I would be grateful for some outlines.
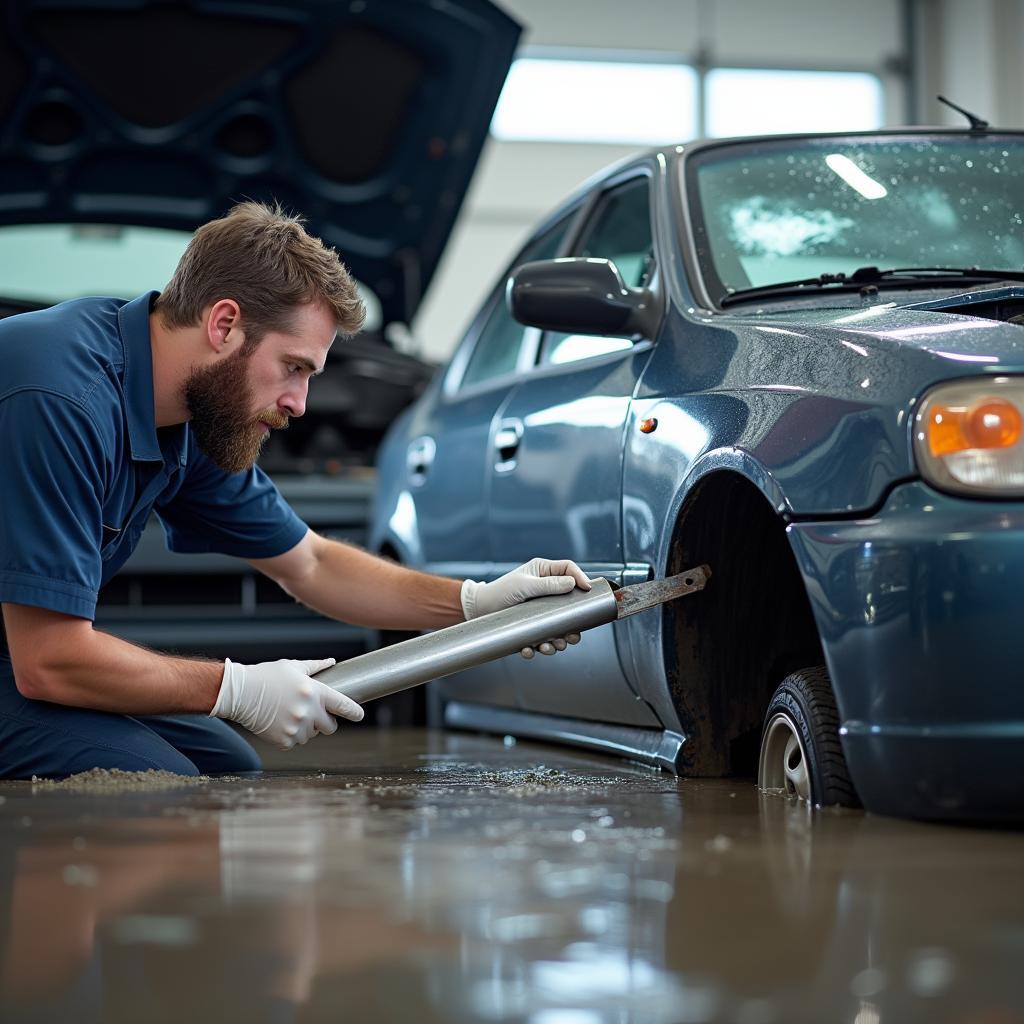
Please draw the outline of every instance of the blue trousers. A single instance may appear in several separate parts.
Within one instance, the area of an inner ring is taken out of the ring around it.
[[[203,774],[234,774],[261,770],[261,762],[255,750],[223,721],[202,715],[162,716],[131,716],[69,707],[25,698],[16,690],[9,660],[0,657],[0,778],[62,777],[94,768],[119,769],[127,771],[164,770],[187,776]]]

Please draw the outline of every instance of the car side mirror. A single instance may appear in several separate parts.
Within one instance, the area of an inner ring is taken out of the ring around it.
[[[659,318],[655,296],[649,289],[627,287],[614,263],[606,259],[586,258],[564,258],[526,263],[518,267],[509,278],[506,288],[506,302],[513,318],[524,325],[570,334],[652,338]]]

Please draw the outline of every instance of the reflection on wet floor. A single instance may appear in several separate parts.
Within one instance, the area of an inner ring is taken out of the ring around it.
[[[950,1021],[989,1024],[1024,1022],[1024,834],[896,822],[852,813],[810,813],[742,782],[681,780],[614,761],[473,736],[349,731],[303,750],[308,766],[248,780],[214,780],[175,791],[93,793],[0,782],[0,1021],[28,1021],[509,1021],[533,1024],[624,1024]]]

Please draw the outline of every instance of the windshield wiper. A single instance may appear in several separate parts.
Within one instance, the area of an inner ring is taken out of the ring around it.
[[[848,273],[826,273],[816,277],[777,283],[731,291],[719,300],[719,306],[725,307],[734,303],[766,296],[795,294],[827,287],[840,291],[859,290],[871,285],[904,286],[925,282],[935,284],[975,280],[982,281],[1006,280],[1024,281],[1024,271],[955,267],[909,267],[880,269],[874,266],[865,266]]]

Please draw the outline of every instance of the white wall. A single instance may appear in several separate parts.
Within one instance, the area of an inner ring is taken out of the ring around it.
[[[1024,127],[1024,0],[916,0],[915,15],[919,45],[920,71],[918,85],[918,100],[923,122],[963,126],[965,118],[936,101],[935,96],[940,93],[998,127]]]
[[[907,124],[906,80],[897,69],[904,46],[904,3],[897,0],[504,0],[503,6],[525,26],[523,46],[580,47],[669,52],[691,62],[699,54],[710,62],[871,70],[881,73],[887,92],[886,124]],[[631,152],[632,147],[500,142],[490,139],[485,150],[453,236],[412,330],[428,359],[446,359],[478,303],[536,221],[591,174]],[[916,87],[922,122],[962,124],[962,119],[933,101],[939,90],[1000,125],[1020,124],[1024,118],[1024,72],[1021,48],[1024,0],[912,0],[918,46]]]

